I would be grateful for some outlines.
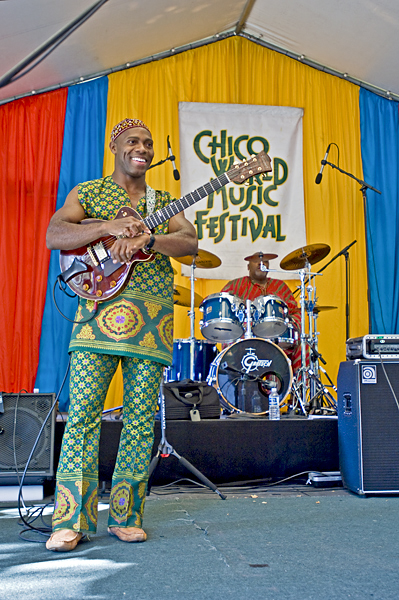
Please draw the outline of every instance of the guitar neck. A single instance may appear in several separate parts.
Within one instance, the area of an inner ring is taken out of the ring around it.
[[[227,185],[230,181],[229,176],[225,173],[200,187],[170,204],[166,207],[158,210],[144,219],[145,225],[152,230],[157,226],[209,195]]]

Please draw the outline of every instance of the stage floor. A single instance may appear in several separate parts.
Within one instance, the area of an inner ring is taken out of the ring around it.
[[[280,421],[270,421],[266,418],[246,417],[236,415],[224,418],[203,420],[199,422],[177,420],[167,420],[166,425],[166,440],[179,455],[187,460],[204,475],[214,483],[224,483],[266,479],[276,480],[308,471],[339,471],[337,418],[282,417]],[[103,420],[100,444],[99,471],[101,483],[111,481],[122,424],[121,420],[111,420],[109,417]],[[162,458],[153,473],[152,484],[159,485],[171,482],[183,477],[195,478],[175,457]],[[58,461],[64,424],[57,419],[55,442],[55,465]],[[155,422],[155,438],[153,455],[156,454],[161,437],[160,420]]]

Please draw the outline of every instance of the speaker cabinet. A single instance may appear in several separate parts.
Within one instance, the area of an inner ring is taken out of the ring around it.
[[[358,360],[341,363],[338,376],[338,436],[340,469],[344,486],[358,494],[399,494],[399,411],[394,395],[399,399],[399,360],[384,360],[383,364],[378,360]]]
[[[55,398],[54,394],[27,393],[15,394],[9,394],[1,393],[0,398],[0,485],[18,485],[40,430],[49,413]],[[55,411],[53,410],[47,421],[31,459],[26,474],[24,484],[40,484],[54,476],[54,469],[53,465],[54,453]]]

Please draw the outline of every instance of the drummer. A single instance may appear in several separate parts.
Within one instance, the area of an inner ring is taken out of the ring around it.
[[[281,299],[287,306],[289,312],[289,316],[297,328],[300,333],[301,329],[301,312],[288,286],[281,280],[268,278],[269,261],[276,258],[279,255],[268,253],[256,252],[250,256],[244,257],[248,264],[248,276],[241,277],[230,281],[223,287],[222,292],[228,292],[239,297],[244,301],[248,299],[252,301],[256,298],[262,296],[275,296]],[[295,348],[286,352],[291,361],[294,374],[301,366],[301,347],[299,343]]]

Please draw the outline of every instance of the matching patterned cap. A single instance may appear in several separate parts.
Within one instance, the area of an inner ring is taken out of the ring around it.
[[[144,122],[139,119],[134,119],[126,118],[114,126],[111,132],[111,142],[114,142],[118,136],[128,129],[135,128],[137,127],[146,129],[150,132],[149,128],[144,124]]]

